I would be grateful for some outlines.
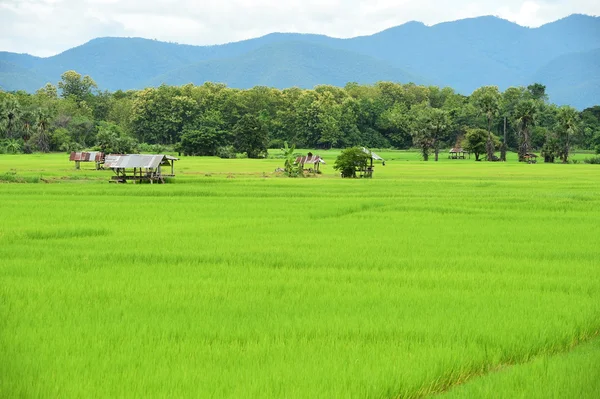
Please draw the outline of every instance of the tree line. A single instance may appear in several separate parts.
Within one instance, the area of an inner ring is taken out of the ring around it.
[[[230,158],[241,152],[252,158],[265,156],[269,148],[282,148],[285,141],[298,148],[344,148],[358,145],[375,148],[417,148],[425,161],[432,157],[437,160],[441,149],[461,145],[478,159],[505,160],[507,151],[516,151],[522,161],[529,152],[540,151],[547,162],[568,162],[573,147],[600,152],[600,105],[580,111],[568,106],[557,106],[549,102],[543,85],[538,83],[525,87],[511,87],[502,92],[495,86],[480,87],[468,96],[458,94],[452,88],[383,82],[367,86],[349,82],[344,88],[327,85],[317,86],[313,89],[288,88],[283,90],[261,86],[243,90],[216,83],[206,83],[202,85],[167,86],[115,92],[101,91],[92,78],[67,70],[56,85],[49,83],[35,93],[0,91],[0,150],[7,152],[68,151],[94,148],[110,153],[159,152],[167,147],[188,155],[217,155]]]

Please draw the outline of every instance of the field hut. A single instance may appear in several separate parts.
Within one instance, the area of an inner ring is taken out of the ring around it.
[[[111,155],[106,156],[104,164],[105,168],[111,168],[116,175],[111,177],[111,182],[124,183],[131,179],[134,183],[144,181],[164,183],[164,177],[174,177],[174,162],[179,159],[168,155],[149,155],[143,154]],[[165,166],[167,170],[165,174],[164,170]]]
[[[532,153],[527,153],[523,155],[524,162],[526,162],[532,164],[537,163],[537,155]]]
[[[103,162],[104,164],[105,156],[103,152],[71,152],[69,160],[75,162],[75,169],[80,170],[80,162],[95,162],[95,169],[97,170],[101,169]]]
[[[313,155],[310,151],[307,156],[303,156],[297,157],[294,163],[301,166],[302,169],[305,170],[305,165],[313,165],[313,167],[308,169],[309,172],[319,173],[319,164],[327,164],[321,157],[317,155]]]
[[[359,176],[362,177],[368,178],[372,178],[374,166],[373,161],[381,161],[383,166],[385,166],[385,160],[381,157],[375,153],[368,149],[364,147],[362,147],[362,151],[367,154],[370,155],[370,161],[366,168],[361,171],[359,171]]]
[[[467,150],[466,152],[462,147],[455,147],[450,149],[448,158],[451,159],[466,159],[466,155],[468,154],[470,159],[470,154]]]

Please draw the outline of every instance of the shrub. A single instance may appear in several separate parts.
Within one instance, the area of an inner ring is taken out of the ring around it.
[[[600,156],[596,157],[594,157],[587,159],[586,158],[583,162],[587,164],[600,164]]]
[[[342,178],[356,178],[356,172],[367,167],[370,156],[364,152],[360,147],[354,147],[343,150],[337,158],[333,166],[335,170],[340,170]]]
[[[236,153],[233,147],[234,146],[223,146],[217,148],[216,153],[217,156],[224,159],[231,159],[236,158]]]

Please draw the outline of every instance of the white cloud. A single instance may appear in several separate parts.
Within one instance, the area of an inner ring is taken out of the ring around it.
[[[191,44],[215,44],[246,39],[273,32],[321,33],[337,37],[349,37],[374,33],[414,19],[430,25],[441,22],[483,15],[496,15],[522,25],[535,27],[577,12],[600,16],[600,2],[593,0],[506,0],[501,3],[494,0],[456,0],[452,2],[439,0],[208,0],[201,2],[190,0],[146,0],[142,1],[98,0],[0,0],[0,50],[29,53],[42,56],[52,55],[100,36],[135,36]]]

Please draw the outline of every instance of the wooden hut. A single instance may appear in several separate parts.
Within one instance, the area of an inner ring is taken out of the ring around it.
[[[145,181],[163,183],[165,177],[174,177],[174,162],[179,159],[168,155],[149,155],[143,154],[111,155],[106,156],[104,164],[105,168],[111,168],[116,175],[111,177],[111,182],[124,183],[130,180],[134,182],[141,182]],[[164,170],[166,166],[166,173]]]
[[[80,162],[95,162],[95,169],[97,170],[101,169],[105,159],[105,156],[103,152],[71,152],[69,160],[75,162],[75,167],[78,171],[80,168]]]
[[[467,150],[466,152],[462,147],[455,147],[450,149],[448,158],[451,159],[466,159],[466,155],[468,154],[470,159],[470,154]]]
[[[383,166],[385,166],[385,160],[381,157],[375,153],[368,149],[364,147],[362,147],[362,151],[369,155],[370,157],[370,161],[368,165],[363,170],[359,170],[359,177],[372,178],[374,167],[374,160],[377,161],[381,161]]]
[[[319,164],[327,164],[321,157],[317,155],[313,155],[313,154],[309,152],[307,156],[303,156],[297,157],[294,163],[297,165],[300,165],[303,170],[307,170],[304,165],[313,165],[313,167],[307,169],[311,173],[319,173]]]
[[[532,153],[527,153],[523,155],[524,162],[526,162],[532,164],[537,163],[537,155]]]

